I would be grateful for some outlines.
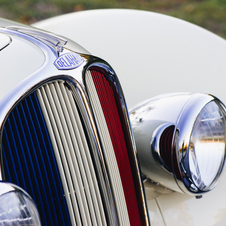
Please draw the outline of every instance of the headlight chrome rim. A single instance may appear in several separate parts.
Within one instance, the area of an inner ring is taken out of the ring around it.
[[[190,168],[190,164],[189,159],[186,163],[185,158],[186,156],[190,156],[190,149],[191,137],[193,133],[195,124],[197,119],[202,111],[206,106],[212,102],[217,104],[219,110],[222,114],[224,118],[224,143],[225,141],[225,107],[221,101],[215,97],[210,95],[197,93],[197,94],[193,95],[185,105],[180,114],[177,121],[174,132],[172,144],[172,153],[171,157],[172,161],[172,165],[177,167],[172,167],[173,169],[175,179],[178,185],[183,192],[189,194],[196,195],[204,193],[209,191],[213,189],[217,184],[220,176],[223,170],[225,161],[225,144],[224,147],[224,153],[220,163],[219,168],[216,174],[211,183],[204,187],[198,186],[196,181],[192,178],[192,174]]]
[[[4,182],[0,182],[0,196],[1,204],[3,208],[0,208],[0,224],[3,225],[12,225],[16,224],[21,225],[30,225],[41,226],[41,222],[37,208],[34,202],[30,196],[21,188],[16,185],[10,183]]]

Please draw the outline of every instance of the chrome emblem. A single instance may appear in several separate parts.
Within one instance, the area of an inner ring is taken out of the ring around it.
[[[74,69],[78,67],[84,62],[84,58],[82,58],[79,54],[73,53],[68,53],[64,54],[59,57],[55,60],[54,65],[60,70],[67,70]]]

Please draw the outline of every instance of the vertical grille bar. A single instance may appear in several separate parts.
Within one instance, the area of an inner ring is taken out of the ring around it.
[[[69,129],[75,133],[71,132],[72,135],[73,133],[73,140],[74,142],[77,137],[79,149],[82,156],[82,159],[86,173],[85,178],[87,177],[86,188],[86,189],[90,189],[91,196],[89,199],[92,197],[94,208],[93,213],[93,217],[91,218],[95,218],[95,214],[94,211],[96,212],[97,222],[98,225],[102,224],[106,222],[102,202],[96,177],[94,168],[91,157],[89,151],[89,149],[84,132],[82,128],[81,120],[79,120],[79,115],[75,106],[73,103],[74,102],[73,97],[69,90],[65,90],[62,83],[61,86],[61,90],[63,94],[71,120],[69,120],[73,126],[74,127]],[[92,202],[90,199],[90,203]],[[75,114],[72,113],[75,112]]]

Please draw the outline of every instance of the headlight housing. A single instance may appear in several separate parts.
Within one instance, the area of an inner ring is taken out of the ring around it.
[[[196,195],[209,191],[216,185],[224,167],[225,161],[225,140],[226,135],[225,128],[225,107],[217,98],[206,94],[174,94],[165,96],[154,98],[134,109],[130,114],[139,156],[142,171],[146,176],[159,183],[173,190]]]
[[[179,133],[181,135],[179,136],[175,134],[175,148],[178,145],[176,153],[178,157],[172,160],[179,162],[178,163],[180,175],[176,176],[178,183],[182,190],[184,190],[184,186],[180,182],[182,178],[183,184],[188,190],[195,193],[199,193],[206,192],[212,189],[216,184],[220,175],[222,172],[225,161],[225,112],[223,104],[218,99],[214,98],[212,100],[208,100],[207,96],[194,95],[189,101],[182,111],[177,124],[175,133]]]
[[[41,225],[38,212],[35,205],[33,201],[27,193],[17,186],[7,183],[0,182],[0,225],[6,226],[19,225],[30,225],[39,226]]]

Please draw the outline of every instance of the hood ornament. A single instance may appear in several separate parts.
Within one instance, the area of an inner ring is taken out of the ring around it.
[[[67,41],[67,40],[63,38],[52,34],[47,32],[34,29],[28,27],[12,26],[8,26],[7,29],[16,31],[30,36],[44,43],[48,46],[53,50],[58,57],[60,52],[63,52],[63,47],[66,45]]]

